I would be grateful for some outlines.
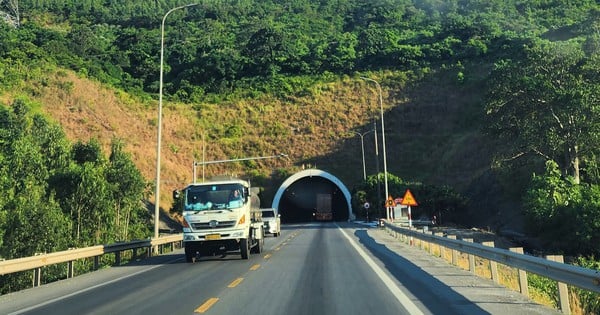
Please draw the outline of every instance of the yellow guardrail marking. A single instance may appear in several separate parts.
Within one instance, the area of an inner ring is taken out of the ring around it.
[[[207,311],[211,307],[220,299],[217,298],[210,298],[203,304],[194,311],[196,313],[203,313]]]
[[[254,265],[249,269],[252,270],[256,270],[260,268],[260,264],[256,264]]]
[[[228,285],[229,288],[233,288],[240,284],[243,280],[243,278],[238,278],[232,282]]]

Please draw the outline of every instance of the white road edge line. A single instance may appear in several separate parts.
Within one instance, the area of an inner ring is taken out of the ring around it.
[[[365,252],[351,237],[347,235],[344,231],[339,225],[335,224],[336,226],[349,241],[350,243],[365,261],[373,270],[379,277],[410,315],[420,315],[424,314],[402,291],[386,273],[374,262],[372,258],[368,256]]]
[[[154,269],[166,265],[164,264],[169,264],[182,259],[183,258],[180,258],[169,261],[162,264],[156,265],[147,269],[141,270],[137,272],[111,280],[110,281],[98,284],[91,287],[56,298],[46,301],[42,303],[25,308],[8,314],[9,315],[14,315],[21,314],[55,302],[77,295],[100,287],[122,280],[131,277]]]

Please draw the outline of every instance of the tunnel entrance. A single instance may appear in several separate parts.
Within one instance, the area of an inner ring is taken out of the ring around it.
[[[314,215],[330,205],[331,213],[331,217],[324,220],[335,221],[347,221],[352,218],[350,202],[350,194],[344,185],[335,177],[323,171],[313,169],[303,171],[295,174],[286,180],[279,189],[273,201],[273,207],[279,209],[282,223],[290,223],[309,222],[325,218],[322,216]]]

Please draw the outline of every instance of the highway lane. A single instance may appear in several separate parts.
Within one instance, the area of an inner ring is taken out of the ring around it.
[[[304,226],[294,231],[280,247],[276,248],[272,256],[264,261],[260,268],[234,290],[224,291],[218,302],[206,314],[372,314],[419,314],[418,310],[408,298],[403,306],[396,296],[365,262],[363,258],[350,243],[346,235],[354,232],[350,227],[345,233],[335,225],[330,223],[317,223]]]
[[[0,297],[0,314],[266,314],[495,314],[494,310],[515,314],[545,314],[532,312],[522,305],[534,307],[509,295],[505,301],[494,296],[466,296],[459,292],[462,283],[455,287],[444,284],[439,277],[428,274],[423,268],[435,274],[437,270],[454,278],[454,267],[445,266],[449,269],[432,269],[426,252],[410,259],[399,256],[397,252],[411,252],[392,239],[381,239],[384,232],[349,223],[311,223],[284,226],[281,237],[265,239],[266,249],[261,255],[252,255],[250,260],[240,260],[239,254],[222,257],[207,257],[194,264],[185,263],[182,251],[146,260],[129,266],[115,267],[21,292]],[[482,292],[487,284],[477,280],[467,284]],[[425,267],[420,266],[418,260],[425,262]],[[527,311],[519,313],[518,308]]]

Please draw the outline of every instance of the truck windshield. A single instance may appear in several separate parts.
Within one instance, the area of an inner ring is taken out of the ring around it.
[[[189,211],[215,210],[224,209],[233,209],[242,207],[246,199],[245,199],[243,186],[239,184],[221,184],[219,185],[194,185],[187,188],[185,192],[185,199],[184,210]]]

